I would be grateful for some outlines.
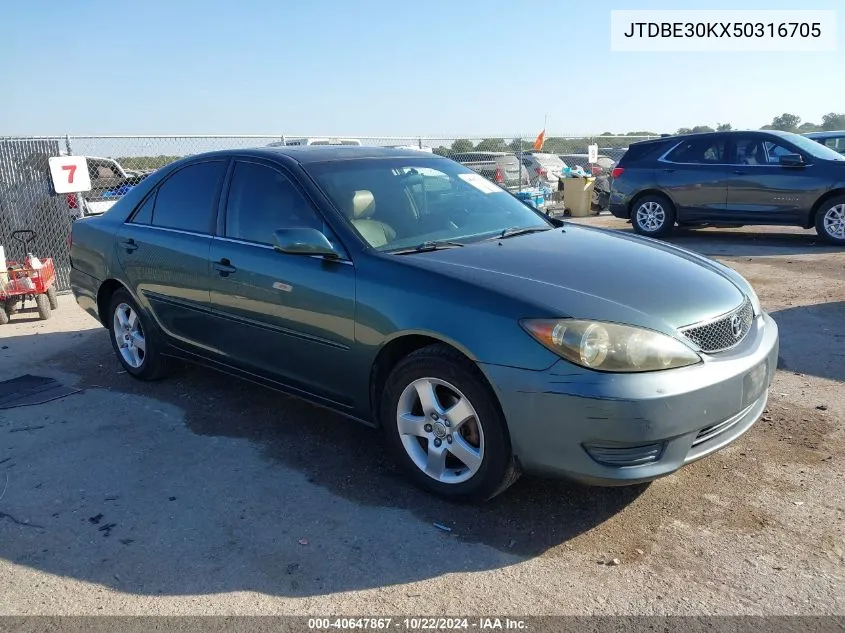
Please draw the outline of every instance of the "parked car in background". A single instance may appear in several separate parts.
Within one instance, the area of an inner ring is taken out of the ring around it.
[[[528,170],[520,162],[516,155],[502,152],[471,151],[451,154],[449,158],[464,165],[488,179],[508,189],[514,190],[532,185]]]
[[[820,237],[830,243],[845,246],[845,157],[829,147],[799,134],[774,131],[732,131],[724,132],[671,136],[632,144],[613,171],[610,211],[617,217],[631,220],[635,232],[651,236],[665,236],[677,224],[687,226],[795,225],[807,229],[814,227]]]
[[[118,200],[140,182],[144,180],[153,170],[134,170],[124,169],[117,160],[111,158],[86,156],[86,160],[91,181],[92,190],[79,194],[65,194],[69,209],[76,211],[78,216],[97,215],[104,213]]]
[[[303,137],[301,138],[286,138],[282,141],[279,141],[268,144],[269,147],[300,146],[323,145],[362,146],[360,139],[348,138],[326,137]]]
[[[293,394],[380,429],[393,456],[417,486],[451,499],[484,500],[506,490],[523,471],[605,485],[634,484],[665,476],[734,442],[762,416],[778,358],[778,325],[763,311],[751,285],[730,268],[694,253],[629,234],[572,224],[546,217],[467,167],[441,156],[380,148],[297,147],[230,150],[195,155],[166,166],[132,189],[105,214],[75,221],[71,238],[71,285],[77,302],[108,329],[116,357],[129,375],[145,381],[165,377],[172,357],[187,359]]]
[[[548,153],[538,152],[528,152],[522,154],[522,162],[527,170],[533,186],[537,186],[549,188],[553,191],[557,191],[559,187],[559,180],[567,166],[557,155]]]
[[[826,131],[807,133],[804,135],[830,148],[841,154],[845,154],[845,130],[841,131]]]
[[[395,149],[404,149],[408,150],[419,151],[429,153],[433,153],[433,148],[429,146],[407,145],[388,145],[384,147]]]
[[[599,154],[595,163],[589,163],[589,154],[561,154],[557,156],[568,166],[572,168],[580,166],[585,172],[594,176],[605,175],[609,175],[616,165],[616,161],[605,155]]]

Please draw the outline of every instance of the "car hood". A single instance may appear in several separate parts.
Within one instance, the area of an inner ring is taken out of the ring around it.
[[[406,263],[482,286],[535,307],[536,312],[522,317],[572,317],[627,323],[673,334],[676,329],[722,315],[739,306],[746,297],[740,287],[713,261],[691,252],[643,237],[574,225],[567,227],[453,248],[402,256]]]

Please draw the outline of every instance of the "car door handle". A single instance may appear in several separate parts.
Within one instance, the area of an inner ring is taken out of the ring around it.
[[[139,247],[135,240],[131,238],[127,238],[129,239],[124,239],[120,241],[121,245],[125,248],[128,254],[138,249]]]
[[[734,172],[732,173],[739,175],[743,175],[747,173],[746,171],[742,170],[734,170]]]
[[[220,261],[214,262],[213,266],[215,270],[219,271],[220,276],[225,277],[232,273],[236,272],[237,270],[233,265],[232,267],[230,260],[226,258],[222,258]]]

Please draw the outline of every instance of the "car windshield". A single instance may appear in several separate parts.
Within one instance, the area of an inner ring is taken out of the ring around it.
[[[828,160],[843,161],[845,157],[833,149],[814,140],[798,134],[794,134],[789,136],[788,140],[798,147],[801,150],[817,158]]]
[[[343,213],[358,233],[374,248],[386,252],[416,247],[427,242],[453,242],[468,243],[492,237],[508,229],[544,229],[552,226],[542,215],[499,186],[463,165],[444,158],[414,158],[364,159],[336,161],[306,165],[307,169],[339,210]]]

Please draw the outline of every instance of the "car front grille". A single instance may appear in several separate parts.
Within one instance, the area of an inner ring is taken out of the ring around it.
[[[703,352],[712,353],[727,350],[741,343],[750,330],[754,318],[753,309],[750,301],[746,299],[739,307],[728,313],[706,323],[693,325],[680,329],[681,333],[700,348]]]

